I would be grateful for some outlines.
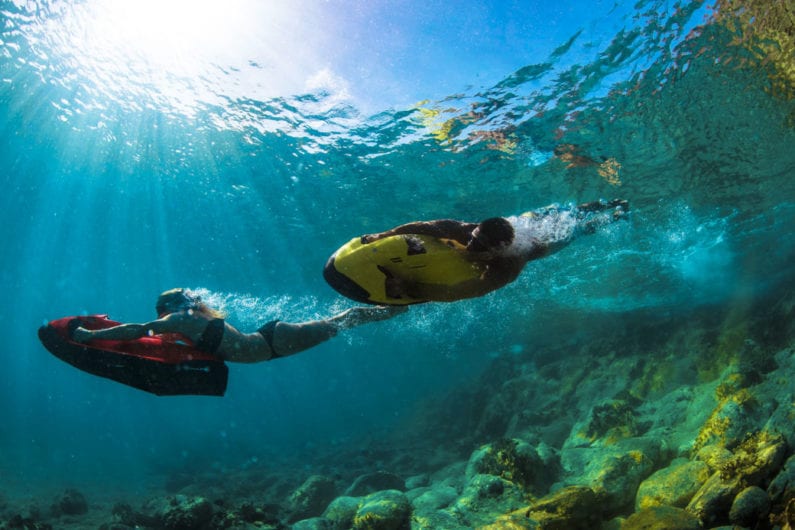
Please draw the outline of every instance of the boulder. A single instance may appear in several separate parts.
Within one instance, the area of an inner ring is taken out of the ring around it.
[[[182,495],[176,495],[170,499],[167,505],[161,514],[161,518],[163,527],[170,530],[188,530],[201,528],[207,525],[213,517],[213,507],[209,500],[202,497],[189,497]]]
[[[362,499],[357,497],[341,496],[331,501],[323,514],[323,517],[333,522],[336,528],[352,528],[354,518],[359,508]]]
[[[766,492],[757,486],[751,486],[741,491],[735,498],[731,506],[729,513],[729,519],[730,523],[735,525],[754,528],[759,521],[767,517],[770,510],[771,502]]]
[[[721,472],[724,477],[731,478],[735,477],[741,480],[744,485],[758,485],[778,473],[783,464],[787,449],[787,443],[780,434],[759,431],[745,438],[732,452],[732,457],[721,467]]]
[[[626,519],[621,526],[621,530],[699,530],[702,528],[697,517],[683,509],[667,506],[652,506],[654,507],[645,508],[633,514]]]
[[[536,493],[546,491],[557,475],[557,461],[545,462],[539,455],[535,448],[524,441],[509,439],[503,439],[498,441],[482,446],[471,454],[467,467],[466,474],[468,480],[479,474],[486,474],[496,476],[511,482]]]
[[[291,526],[291,530],[334,530],[335,526],[333,522],[322,517],[314,517],[312,518],[306,519],[296,522]]]
[[[563,530],[577,528],[597,528],[601,520],[603,509],[601,497],[589,487],[581,486],[569,486],[534,502],[526,512],[526,517],[542,530]]]
[[[606,513],[611,514],[631,508],[634,504],[638,488],[643,480],[650,476],[659,461],[661,453],[660,441],[648,438],[635,438],[625,440],[615,446],[600,448],[593,448],[592,454],[593,460],[588,463],[583,479],[583,484],[587,485],[602,495]]]
[[[456,489],[450,486],[440,485],[442,486],[428,488],[421,494],[412,500],[411,502],[415,512],[426,513],[438,510],[449,506],[458,496]]]
[[[420,474],[408,478],[405,482],[405,487],[409,490],[428,486],[430,482],[430,477],[426,474]]]
[[[783,437],[777,434],[760,431],[746,437],[732,452],[732,456],[722,462],[720,467],[702,486],[691,500],[686,509],[695,515],[705,525],[725,524],[729,522],[729,511],[736,496],[747,487],[760,485],[776,474],[781,467],[787,450],[787,445]]]
[[[411,506],[405,494],[396,490],[386,490],[377,492],[369,495],[363,499],[353,519],[352,530],[401,530],[406,529],[410,526]]]
[[[492,523],[495,518],[495,514],[503,514],[512,512],[526,506],[526,495],[523,489],[514,483],[494,475],[478,474],[470,479],[459,498],[446,510],[462,521],[466,522],[473,528]]]
[[[378,491],[391,490],[406,491],[406,485],[404,479],[395,474],[383,471],[372,472],[358,477],[348,489],[345,493],[346,496],[358,497],[367,495]]]
[[[709,467],[703,462],[696,460],[692,461],[681,458],[673,461],[668,467],[658,470],[642,482],[639,486],[635,501],[635,507],[636,511],[655,506],[663,505],[684,508],[710,475]]]
[[[616,514],[631,508],[634,504],[639,484],[654,471],[663,455],[661,438],[648,436],[623,439],[612,445],[597,445],[577,447],[572,444],[577,436],[572,435],[561,451],[561,462],[566,473],[571,477],[574,484],[588,486],[597,491],[604,493],[605,510],[609,514]]]
[[[304,483],[291,494],[287,500],[287,508],[290,513],[288,520],[293,522],[314,517],[320,516],[335,496],[335,485],[333,480],[327,477],[320,475],[312,475]]]
[[[735,478],[729,479],[723,478],[720,472],[715,472],[702,486],[687,505],[686,510],[697,517],[707,527],[728,523],[728,512],[734,498],[742,488],[739,480]]]
[[[420,529],[433,529],[456,530],[471,530],[472,526],[463,523],[453,514],[448,511],[441,511],[431,512],[423,514],[412,514],[412,527]],[[484,527],[479,530],[485,530]],[[503,530],[508,527],[503,527]]]
[[[696,456],[697,460],[705,463],[709,468],[711,472],[717,471],[723,467],[732,457],[732,453],[722,445],[716,443],[703,446],[697,451]]]
[[[772,502],[778,502],[783,498],[787,492],[795,492],[795,456],[790,456],[786,461],[783,466],[767,488],[767,492]]]
[[[55,515],[80,515],[85,514],[88,510],[88,504],[86,499],[82,493],[75,489],[67,489],[56,499],[52,510]]]

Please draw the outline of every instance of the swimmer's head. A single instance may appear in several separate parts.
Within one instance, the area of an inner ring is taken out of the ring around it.
[[[514,231],[513,227],[508,220],[502,217],[497,217],[484,220],[473,230],[471,238],[466,249],[476,252],[482,252],[504,248],[510,245],[514,239]]]
[[[201,301],[200,297],[194,295],[187,290],[182,288],[176,288],[164,292],[159,295],[156,304],[156,311],[159,316],[186,310],[195,309]]]
[[[193,311],[204,314],[211,318],[220,318],[224,315],[218,311],[210,307],[204,303],[199,295],[187,289],[181,288],[176,288],[161,293],[158,298],[156,304],[156,310],[158,317],[183,311]]]

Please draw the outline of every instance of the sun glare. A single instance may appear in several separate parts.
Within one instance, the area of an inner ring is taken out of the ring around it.
[[[239,0],[222,3],[206,0],[134,0],[130,1],[108,0],[96,0],[88,5],[90,10],[87,14],[86,37],[94,40],[97,46],[125,53],[132,59],[146,62],[152,68],[167,68],[179,74],[195,74],[202,63],[224,64],[230,60],[240,60],[242,55],[254,51],[246,48],[245,37],[251,35],[250,19],[246,15],[250,15],[254,6],[251,0]]]
[[[238,97],[268,99],[298,88],[316,68],[313,58],[313,38],[308,36],[312,23],[300,2],[282,2],[259,0],[231,0],[221,3],[211,0],[89,0],[72,4],[56,17],[51,17],[42,29],[42,40],[49,41],[53,58],[65,65],[66,75],[55,76],[65,85],[75,81],[90,87],[88,91],[106,94],[117,100],[141,106],[167,104],[183,113],[195,110],[200,102],[213,104]]]

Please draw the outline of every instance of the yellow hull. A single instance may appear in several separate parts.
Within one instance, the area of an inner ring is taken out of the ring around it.
[[[345,296],[360,302],[387,305],[406,305],[426,302],[430,300],[404,296],[397,298],[387,296],[385,281],[388,277],[395,277],[408,283],[412,282],[445,286],[452,286],[464,281],[480,277],[482,271],[481,267],[467,260],[465,247],[456,241],[423,235],[412,234],[387,237],[364,245],[358,237],[351,240],[335,252],[328,261],[324,270],[324,277],[333,288]]]

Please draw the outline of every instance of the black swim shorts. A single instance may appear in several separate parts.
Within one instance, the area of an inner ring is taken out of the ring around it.
[[[263,337],[270,348],[271,352],[271,359],[282,357],[275,350],[273,346],[274,333],[276,325],[281,321],[278,320],[274,320],[267,323],[257,330]]]

